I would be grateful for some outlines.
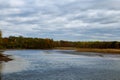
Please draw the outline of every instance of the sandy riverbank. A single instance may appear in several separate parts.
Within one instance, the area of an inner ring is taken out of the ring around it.
[[[81,48],[67,47],[58,47],[54,49],[67,50],[76,50],[78,52],[95,52],[100,53],[113,54],[120,54],[120,49],[100,49],[86,48]]]

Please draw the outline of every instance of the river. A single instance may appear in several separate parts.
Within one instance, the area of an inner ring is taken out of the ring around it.
[[[14,59],[14,60],[6,63],[4,62],[0,64],[0,79],[3,80],[120,80],[120,55],[98,55],[100,53],[90,53],[92,55],[86,55],[89,54],[89,53],[85,53],[85,56],[83,52],[77,52],[82,55],[76,55],[76,52],[71,50],[6,50],[8,51],[4,51],[3,54],[14,55],[10,57]],[[74,54],[75,52],[75,56]]]

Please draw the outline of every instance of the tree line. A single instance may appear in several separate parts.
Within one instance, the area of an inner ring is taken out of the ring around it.
[[[70,41],[72,42],[68,41],[58,41],[54,44],[57,44],[58,47],[70,47],[83,48],[93,48],[106,49],[120,49],[120,42],[118,41],[85,41],[87,42],[83,41],[85,42],[81,41],[74,42]]]
[[[2,34],[0,30],[0,49],[54,49],[56,47],[68,47],[83,48],[96,48],[105,49],[109,48],[116,49],[120,49],[120,42],[116,41],[91,41],[87,42],[86,40],[86,42],[76,41],[72,42],[74,41],[65,41],[61,40],[59,41],[55,41],[52,39],[47,39],[49,38],[44,39],[40,38],[32,38],[19,36],[19,37],[12,36],[4,38],[2,38]]]
[[[53,40],[52,39],[48,39],[36,38],[28,38],[20,36],[19,37],[11,36],[7,38],[2,38],[1,48],[10,49],[48,49],[53,48]]]
[[[57,47],[69,47],[84,48],[98,48],[105,49],[109,48],[118,49],[120,48],[120,42],[114,41],[108,42],[102,41],[104,42],[95,41],[97,42],[89,42],[91,41],[87,42],[82,42],[78,41],[80,42],[65,41],[61,40],[62,41],[55,41],[52,39],[50,39],[46,38],[48,39],[36,38],[30,38],[19,36],[20,37],[11,36],[7,38],[0,38],[0,48],[3,49],[51,49]]]

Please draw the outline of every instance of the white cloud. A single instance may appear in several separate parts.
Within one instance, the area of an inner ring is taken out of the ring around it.
[[[13,7],[23,7],[25,4],[25,0],[10,0],[8,1],[10,6]]]
[[[14,14],[20,14],[21,12],[21,10],[17,8],[8,8],[6,9],[1,9],[0,12],[1,13],[0,16],[6,16]]]

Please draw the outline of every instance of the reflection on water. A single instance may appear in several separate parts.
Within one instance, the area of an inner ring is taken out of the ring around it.
[[[2,77],[2,79],[3,80],[120,80],[120,75],[119,77],[120,71],[120,56],[118,55],[115,56],[111,55],[104,55],[104,57],[100,57],[99,55],[93,56],[83,55],[83,52],[82,55],[74,55],[68,54],[72,52],[73,54],[76,52],[72,51],[68,51],[50,50],[14,50],[12,51],[5,51],[4,54],[15,55],[13,56],[14,60],[7,63],[4,63],[0,64],[0,71],[2,72],[2,76],[0,72],[0,77]]]
[[[14,60],[7,62],[3,62],[2,65],[2,71],[0,71],[4,74],[8,73],[12,73],[19,72],[24,70],[29,66],[29,62],[23,58],[16,56],[12,56],[12,60],[13,58]]]
[[[0,80],[2,80],[2,72],[1,74],[2,70],[2,62],[0,62]]]
[[[0,80],[2,80],[2,72],[3,66],[2,61],[0,61]],[[2,51],[0,51],[0,54],[2,54]]]
[[[2,78],[4,74],[8,74],[8,73],[15,73],[15,72],[18,72],[21,71],[27,68],[29,64],[29,62],[22,58],[18,56],[9,56],[9,58],[14,60],[8,61],[6,60],[6,61],[2,61],[2,59],[5,59],[3,56],[2,58],[0,57],[1,58],[0,60],[0,80],[4,80],[4,79]],[[0,52],[0,54],[4,54],[4,52]],[[1,56],[2,56],[2,55]],[[6,80],[6,79],[5,80]]]

